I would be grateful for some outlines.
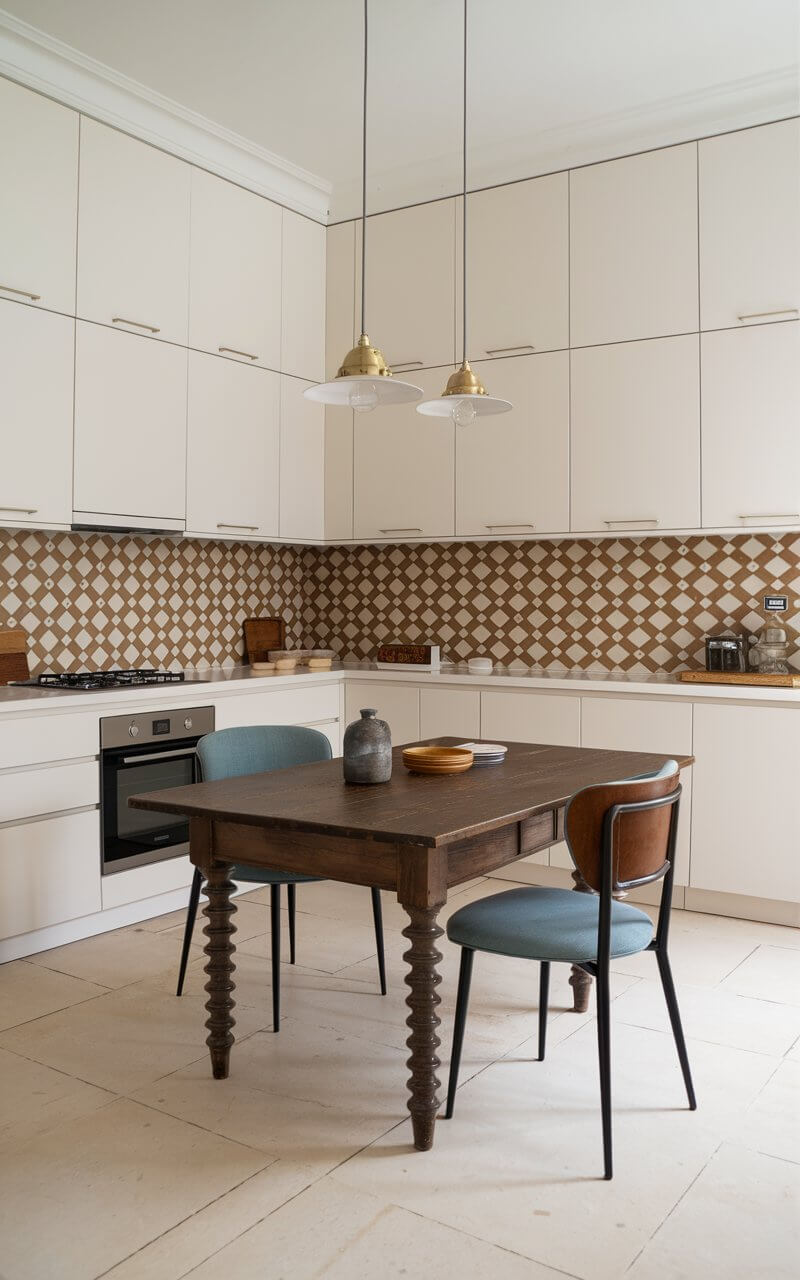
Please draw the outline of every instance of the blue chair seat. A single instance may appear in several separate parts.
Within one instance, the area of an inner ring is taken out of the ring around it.
[[[597,960],[599,896],[554,888],[526,887],[503,892],[477,901],[462,908],[451,917],[447,926],[447,935],[450,940],[466,948],[534,960],[579,963]],[[653,925],[646,913],[626,903],[615,901],[612,905],[611,957],[619,957],[637,953],[647,948],[653,936]]]
[[[319,881],[323,878],[296,873],[270,870],[266,868],[236,864],[231,873],[231,879],[237,882],[247,882],[269,884],[294,884]]]

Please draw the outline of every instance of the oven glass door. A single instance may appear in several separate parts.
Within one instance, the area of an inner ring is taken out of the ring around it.
[[[188,851],[189,823],[183,816],[129,808],[128,799],[135,794],[192,784],[198,780],[197,737],[175,743],[167,749],[148,747],[107,750],[102,753],[103,788],[102,818],[103,822],[103,875],[184,854]]]

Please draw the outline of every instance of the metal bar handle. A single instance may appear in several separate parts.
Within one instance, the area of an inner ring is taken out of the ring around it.
[[[38,508],[31,508],[11,506],[0,506],[0,511],[19,514],[35,514],[38,510]]]
[[[761,521],[770,520],[786,520],[795,521],[800,520],[800,513],[795,512],[789,513],[767,513],[745,514],[740,515],[739,519],[744,521],[751,520]]]
[[[401,527],[402,528],[382,528],[378,530],[383,534],[416,533],[422,533],[422,529],[419,527],[409,527],[405,528]]]
[[[256,361],[259,358],[257,354],[249,353],[241,350],[230,348],[226,346],[220,346],[218,350],[220,354],[226,353],[244,357],[252,361]]]
[[[119,323],[146,330],[154,334],[160,332],[160,329],[147,323],[134,321],[123,317],[112,317],[112,324],[119,324]]]
[[[751,319],[758,319],[784,315],[800,315],[800,310],[795,307],[791,307],[756,313],[746,313],[738,315],[737,319],[741,322]]]
[[[514,352],[534,352],[536,348],[533,344],[526,343],[503,348],[490,349],[486,349],[486,355],[493,356],[503,354],[508,354]]]
[[[607,519],[603,522],[608,528],[616,525],[629,526],[640,526],[647,525],[658,526],[659,522],[659,518],[647,517],[641,517],[637,518],[615,519]]]
[[[122,757],[122,765],[139,764],[148,764],[155,761],[180,757],[193,757],[196,753],[194,747],[157,752],[147,752],[139,755],[128,757]]]
[[[424,363],[420,360],[410,360],[406,361],[401,361],[393,363],[390,367],[392,370],[404,368],[418,367],[422,368]]]
[[[258,531],[259,525],[238,524],[226,522],[218,522],[216,527],[219,529],[229,529],[245,531]]]
[[[518,529],[526,529],[535,530],[535,524],[524,522],[513,522],[509,523],[505,523],[487,524],[485,527],[489,530]]]
[[[13,287],[0,284],[0,290],[5,292],[14,294],[18,296],[26,297],[33,301],[41,300],[41,295],[25,290],[14,288]]]

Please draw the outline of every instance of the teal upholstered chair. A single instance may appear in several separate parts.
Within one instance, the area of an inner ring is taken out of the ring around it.
[[[311,728],[291,726],[254,726],[221,730],[202,737],[197,748],[202,779],[210,781],[275,770],[331,759],[331,746],[325,734]],[[238,863],[231,872],[233,881],[270,884],[271,949],[273,1012],[273,1031],[278,1032],[280,1023],[280,886],[287,885],[290,947],[290,962],[294,965],[296,958],[296,884],[321,879],[313,876],[276,871]],[[176,995],[181,996],[203,877],[201,871],[195,867],[189,900]],[[374,887],[371,891],[381,993],[386,995],[386,983],[380,891]]]
[[[553,961],[577,965],[596,978],[598,1031],[605,1179],[612,1177],[609,960],[647,950],[655,952],[691,1110],[697,1108],[667,949],[680,792],[678,765],[671,760],[660,772],[623,781],[585,788],[573,795],[565,810],[565,833],[571,855],[591,893],[540,887],[518,888],[479,900],[454,913],[447,926],[448,938],[462,947],[459,983],[446,1112],[449,1119],[453,1113],[475,950],[540,961],[540,984],[538,1057],[544,1059],[550,965]],[[646,912],[613,897],[661,878],[663,884],[656,930]]]

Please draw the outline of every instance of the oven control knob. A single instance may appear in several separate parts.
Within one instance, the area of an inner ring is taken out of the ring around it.
[[[184,728],[188,730],[192,729],[193,725],[193,721],[190,715],[184,718]]]
[[[139,729],[138,725],[133,721],[129,726],[128,730],[129,734],[132,738],[136,738],[139,733]]]

